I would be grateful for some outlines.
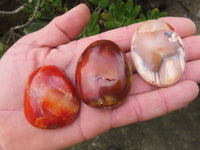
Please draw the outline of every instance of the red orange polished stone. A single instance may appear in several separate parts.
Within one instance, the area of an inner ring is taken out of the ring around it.
[[[80,107],[80,103],[77,96],[74,86],[64,72],[58,68],[54,66],[43,66],[34,71],[29,77],[26,85],[24,99],[25,97],[24,104],[24,111],[26,118],[33,126],[44,129],[51,129],[61,127],[68,124],[72,123],[78,115]]]
[[[76,87],[81,100],[90,106],[98,108],[105,108],[112,107],[123,102],[125,98],[126,98],[131,87],[132,81],[132,71],[127,58],[125,54],[114,42],[107,40],[99,40],[89,45],[85,50],[79,59],[76,70],[76,74],[75,79],[76,83]]]

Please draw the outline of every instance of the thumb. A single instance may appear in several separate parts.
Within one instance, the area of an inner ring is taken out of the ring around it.
[[[72,40],[82,32],[82,31],[87,25],[89,21],[90,17],[90,12],[88,8],[85,4],[80,4],[69,11],[62,15],[57,17],[50,22],[47,26],[40,30],[30,35],[38,45],[39,46],[57,47],[58,46],[62,44],[70,42]]]

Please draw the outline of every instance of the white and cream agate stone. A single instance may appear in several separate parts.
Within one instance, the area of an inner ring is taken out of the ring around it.
[[[150,84],[160,87],[164,87],[172,85],[176,83],[181,77],[184,71],[185,65],[185,55],[183,45],[180,37],[169,24],[158,20],[150,20],[141,24],[136,30],[133,36],[131,46],[131,52],[133,61],[136,69],[139,74],[144,80]]]

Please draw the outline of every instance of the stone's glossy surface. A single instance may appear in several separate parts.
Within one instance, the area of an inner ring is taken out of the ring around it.
[[[114,42],[106,40],[99,40],[89,45],[85,50],[81,56],[77,65],[76,72],[76,78],[75,78],[77,90],[82,101],[90,106],[98,108],[108,108],[116,105],[121,103],[126,97],[131,87],[132,81],[132,73],[131,68],[125,54]]]
[[[139,26],[133,36],[131,47],[131,51],[134,64],[136,69],[142,78],[149,83],[156,86],[161,87],[169,86],[176,83],[181,77],[184,71],[185,65],[185,57],[183,45],[181,39],[178,34],[174,31],[172,27],[166,23],[158,20],[149,20]]]
[[[34,71],[29,77],[26,86],[25,90],[24,111],[25,115],[27,119],[33,126],[44,129],[51,129],[60,127],[69,124],[74,121],[79,112],[80,104],[75,89],[73,85],[69,79],[63,71],[54,66],[43,66]]]

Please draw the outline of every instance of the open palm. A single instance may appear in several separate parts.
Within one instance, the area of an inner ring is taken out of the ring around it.
[[[33,127],[26,121],[23,110],[25,82],[32,71],[41,66],[46,65],[54,65],[62,68],[74,83],[76,64],[80,55],[87,46],[92,42],[96,40],[103,39],[111,40],[118,44],[126,53],[130,60],[130,48],[131,38],[138,24],[136,24],[106,32],[98,35],[79,40],[72,41],[84,28],[89,21],[90,16],[88,8],[85,5],[81,4],[62,16],[55,18],[51,23],[41,30],[24,37],[15,43],[6,53],[0,61],[0,149],[13,150],[48,150],[64,148],[94,137],[114,127],[117,127],[136,122],[146,120],[163,115],[184,106],[193,100],[197,95],[199,90],[196,82],[200,82],[200,69],[197,68],[200,64],[200,51],[199,36],[192,36],[195,32],[195,25],[189,19],[183,18],[174,18],[170,17],[161,19],[172,25],[182,38],[184,43],[187,62],[185,72],[180,82],[168,88],[157,88],[146,83],[141,79],[134,69],[133,63],[132,65],[133,71],[133,83],[128,99],[121,105],[114,109],[103,110],[92,108],[82,103],[80,113],[77,119],[70,125],[58,129],[50,130],[44,130]]]

